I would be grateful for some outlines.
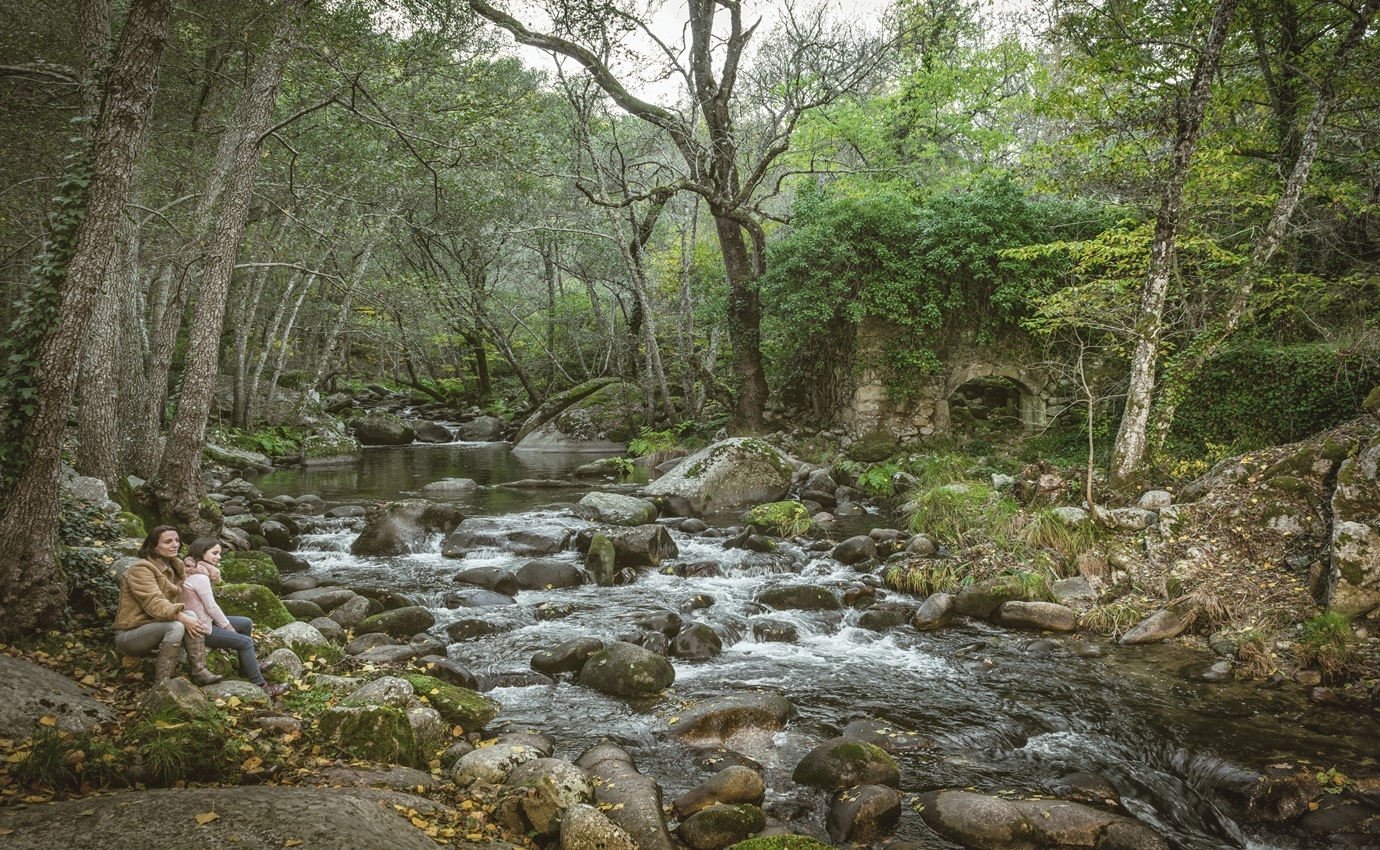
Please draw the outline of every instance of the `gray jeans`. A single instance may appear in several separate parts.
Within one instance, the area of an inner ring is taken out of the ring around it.
[[[159,621],[132,629],[115,631],[115,644],[125,655],[140,656],[148,655],[156,651],[159,645],[164,642],[181,644],[185,636],[186,625],[179,621]]]

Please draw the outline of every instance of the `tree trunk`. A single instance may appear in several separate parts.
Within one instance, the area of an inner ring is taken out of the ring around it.
[[[246,390],[246,423],[243,427],[248,427],[253,420],[264,372],[272,355],[274,340],[277,338],[288,310],[288,305],[293,299],[298,287],[307,275],[301,271],[294,270],[277,303],[271,324],[265,329],[262,346],[258,354],[254,368]]]
[[[1377,2],[1370,2],[1363,6],[1348,33],[1338,45],[1319,88],[1309,119],[1298,145],[1298,153],[1289,177],[1265,227],[1255,244],[1248,265],[1236,276],[1225,315],[1222,320],[1211,327],[1165,369],[1165,381],[1155,413],[1154,448],[1159,449],[1166,440],[1178,407],[1182,401],[1193,378],[1220,349],[1248,313],[1253,289],[1284,239],[1287,229],[1317,157],[1323,133],[1335,100],[1335,82],[1348,64],[1352,51],[1361,42],[1377,10]]]
[[[171,13],[170,0],[132,0],[106,83],[93,146],[91,178],[84,207],[86,215],[77,228],[74,248],[61,281],[58,322],[45,332],[37,352],[35,409],[25,430],[30,450],[25,466],[4,500],[4,514],[0,518],[0,636],[13,635],[53,623],[64,610],[67,592],[58,561],[58,515],[62,441],[75,388],[83,337],[98,299],[151,114],[159,65],[167,37]]]
[[[1215,74],[1238,0],[1218,0],[1205,46],[1199,60],[1187,100],[1181,104],[1175,143],[1171,156],[1168,176],[1156,221],[1148,272],[1143,287],[1125,411],[1122,418],[1110,462],[1109,477],[1112,487],[1123,489],[1133,485],[1147,449],[1147,425],[1154,392],[1156,367],[1163,326],[1163,313],[1172,269],[1174,248],[1184,188]]]
[[[306,281],[296,299],[288,315],[286,323],[281,336],[273,373],[269,383],[265,404],[266,414],[272,416],[272,408],[276,399],[278,384],[284,369],[288,354],[289,344],[299,311],[315,280],[315,276],[311,275]]]
[[[730,290],[727,320],[735,374],[738,384],[729,432],[736,435],[760,433],[765,426],[763,415],[767,396],[767,387],[760,352],[760,322],[761,312],[756,279],[757,275],[740,223],[712,209]]]
[[[217,213],[216,222],[206,256],[195,322],[191,325],[181,397],[154,488],[162,520],[199,534],[218,531],[218,517],[200,517],[201,476],[200,469],[205,430],[213,399],[226,300],[240,242],[244,231],[260,159],[261,137],[270,127],[285,66],[292,50],[291,43],[309,0],[292,0],[282,5],[272,42],[256,64],[246,92],[231,120],[240,136]]]
[[[114,256],[106,275],[107,287],[98,296],[98,302],[92,317],[80,379],[80,405],[78,409],[78,444],[76,466],[78,473],[102,479],[113,490],[121,477],[120,395],[119,391],[118,364],[122,351],[119,307],[132,289],[130,277],[133,271],[127,238],[117,243]]]
[[[250,284],[244,287],[243,299],[237,312],[233,359],[234,370],[233,381],[232,422],[236,427],[245,428],[250,427],[249,376],[249,341],[257,321],[270,268],[265,266],[252,275]]]
[[[150,300],[151,315],[149,341],[144,374],[147,392],[139,399],[133,431],[130,468],[141,477],[150,478],[155,474],[161,457],[160,436],[167,404],[169,375],[176,348],[178,332],[186,306],[190,283],[184,274],[175,280],[177,273],[172,264],[166,264],[155,279],[155,294]]]

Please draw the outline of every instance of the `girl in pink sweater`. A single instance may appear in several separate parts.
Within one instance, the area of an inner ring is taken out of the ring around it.
[[[242,674],[272,697],[278,697],[288,689],[287,684],[266,682],[262,674],[271,664],[259,664],[252,640],[253,621],[247,617],[234,617],[225,615],[215,600],[212,585],[222,581],[218,565],[224,552],[221,543],[214,538],[204,537],[193,541],[184,562],[186,569],[186,578],[183,584],[182,601],[186,609],[195,614],[202,622],[211,624],[211,634],[205,637],[206,647],[234,649],[237,653]]]

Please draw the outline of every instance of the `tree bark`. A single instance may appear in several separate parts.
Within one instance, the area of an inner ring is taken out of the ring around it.
[[[270,128],[284,69],[291,52],[291,42],[310,0],[290,0],[282,5],[271,43],[256,64],[244,97],[237,108],[231,124],[238,129],[239,139],[217,211],[216,222],[204,263],[196,320],[191,324],[181,396],[153,490],[163,520],[198,534],[219,531],[218,516],[201,517],[201,456],[207,422],[212,404],[227,295],[241,238],[244,232],[260,158],[261,136]]]
[[[31,451],[22,472],[4,500],[4,514],[0,519],[0,635],[13,635],[53,623],[65,608],[67,590],[58,562],[58,519],[62,440],[76,383],[83,337],[96,305],[151,114],[158,70],[167,38],[172,7],[169,0],[132,0],[106,83],[94,141],[91,176],[83,221],[78,225],[74,252],[66,265],[57,324],[46,332],[39,347],[36,407],[26,429]]]
[[[123,351],[119,307],[132,289],[132,260],[129,256],[129,238],[118,241],[106,278],[107,285],[100,294],[92,318],[80,378],[80,405],[78,409],[78,443],[76,466],[78,473],[102,479],[111,490],[117,486],[122,472],[120,421],[121,398],[119,391],[118,361]]]
[[[1123,489],[1133,485],[1147,449],[1147,425],[1154,392],[1158,351],[1163,330],[1163,313],[1172,269],[1174,248],[1184,188],[1211,91],[1211,87],[1238,0],[1218,0],[1206,42],[1200,56],[1187,100],[1180,105],[1178,127],[1155,227],[1148,272],[1142,290],[1126,407],[1118,431],[1109,466],[1109,481],[1114,488]]]

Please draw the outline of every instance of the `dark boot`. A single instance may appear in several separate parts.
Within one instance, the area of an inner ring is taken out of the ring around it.
[[[155,663],[155,676],[154,683],[158,684],[167,681],[171,678],[177,666],[182,647],[181,642],[162,642],[159,647]]]
[[[207,666],[207,648],[203,638],[198,636],[187,635],[184,639],[184,645],[186,649],[191,669],[189,677],[193,683],[199,686],[204,686],[214,684],[223,680],[222,676],[212,673]]]

